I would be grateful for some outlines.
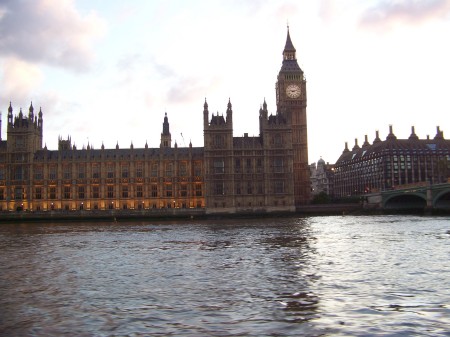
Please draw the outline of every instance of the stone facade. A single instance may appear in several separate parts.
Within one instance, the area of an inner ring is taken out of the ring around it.
[[[327,194],[327,195],[331,197],[334,195],[333,190],[334,165],[327,163],[321,158],[320,158],[317,163],[312,163],[310,166],[311,193],[313,196],[319,194],[323,192]]]
[[[306,100],[306,81],[296,59],[296,54],[288,30],[282,65],[276,85],[277,111],[275,115],[269,114],[265,100],[259,111],[260,135],[256,137],[233,137],[233,106],[229,99],[225,115],[210,115],[206,99],[203,108],[204,147],[179,147],[172,144],[167,114],[165,115],[159,148],[134,148],[120,149],[118,145],[113,149],[95,149],[90,146],[78,150],[72,143],[70,137],[58,141],[58,150],[50,150],[42,146],[43,132],[43,115],[41,110],[36,117],[32,104],[26,117],[21,111],[14,118],[11,103],[8,110],[7,140],[0,140],[0,211],[24,210],[37,211],[143,210],[170,209],[202,209],[207,213],[218,213],[295,211],[296,207],[309,202],[310,186],[307,147]]]

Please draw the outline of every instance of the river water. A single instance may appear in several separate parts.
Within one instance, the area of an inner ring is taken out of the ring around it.
[[[0,336],[450,336],[450,217],[390,216],[328,216],[324,217],[295,217],[264,219],[214,220],[167,222],[15,224],[0,224]]]

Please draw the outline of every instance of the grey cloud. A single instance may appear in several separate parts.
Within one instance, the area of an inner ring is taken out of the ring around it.
[[[74,7],[71,1],[54,1],[36,0],[30,1],[2,0],[0,7],[0,55],[16,57],[25,61],[35,63],[42,63],[71,69],[77,71],[82,71],[88,68],[93,59],[91,44],[94,37],[101,35],[105,26],[103,21],[93,14],[82,16]]]
[[[400,1],[386,0],[379,3],[377,6],[370,8],[364,13],[360,22],[362,26],[370,27],[387,26],[393,23],[420,23],[439,18],[444,18],[450,13],[450,0],[404,0]]]
[[[191,77],[187,78],[180,78],[173,81],[173,85],[168,88],[166,100],[170,102],[177,103],[184,103],[197,102],[201,98],[209,91],[220,83],[220,78],[215,78],[207,83],[203,82],[201,78]]]

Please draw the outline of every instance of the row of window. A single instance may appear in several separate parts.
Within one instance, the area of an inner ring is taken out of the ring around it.
[[[258,183],[255,190],[253,182],[248,182],[242,185],[239,183],[236,184],[235,191],[236,195],[247,194],[254,194],[256,191],[256,194],[264,194],[264,189],[262,181]],[[282,194],[286,192],[285,187],[285,182],[281,180],[277,180],[273,182],[273,190],[275,194]],[[222,182],[216,182],[213,186],[213,195],[225,195],[225,184]]]
[[[70,199],[75,196],[79,199],[85,199],[87,196],[87,191],[88,187],[82,186],[76,187],[76,192],[74,196],[72,186],[63,186],[60,194],[62,199]],[[45,191],[43,187],[34,187],[34,199],[45,199],[56,200],[58,195],[58,191],[57,187],[49,187],[47,190],[47,198],[45,195]],[[158,185],[151,185],[150,193],[149,193],[152,198],[163,197],[173,197],[173,188],[172,184],[165,184],[163,191],[158,192]],[[16,200],[21,200],[25,199],[24,187],[15,187],[13,198]],[[115,185],[106,185],[105,197],[110,199],[115,197]],[[129,186],[125,185],[121,186],[120,195],[121,198],[128,198],[132,197]],[[92,199],[96,199],[101,198],[100,186],[91,186],[90,189]],[[186,184],[180,184],[179,197],[188,197],[188,189]],[[135,189],[135,197],[140,198],[144,197],[143,185],[137,185]],[[202,185],[197,184],[195,186],[194,194],[197,198],[202,196]],[[5,200],[6,196],[5,188],[0,188],[0,200]]]
[[[245,160],[235,159],[235,173],[239,173],[244,172],[249,173],[253,172],[252,159],[249,158]],[[272,163],[272,169],[274,173],[284,173],[284,163],[283,158],[279,157],[275,157]],[[221,174],[225,173],[225,164],[223,159],[215,159],[213,162],[213,174]],[[263,172],[263,158],[256,158],[256,172],[260,173]]]
[[[33,169],[33,178],[36,180],[41,180],[45,178],[52,180],[58,179],[58,165],[49,165],[46,176],[44,176],[44,166],[40,165],[36,165]],[[29,175],[26,166],[16,165],[12,169],[12,176],[14,180],[22,180]],[[86,164],[78,164],[76,167],[76,178],[80,179],[84,179],[88,177]],[[72,179],[74,176],[72,171],[73,165],[62,165],[62,179]],[[119,174],[121,178],[129,178],[131,175],[129,163],[120,165]],[[116,165],[113,163],[106,163],[106,178],[115,178],[116,174]],[[92,164],[91,169],[90,177],[95,179],[97,178],[101,178],[101,166],[98,164]],[[184,176],[188,176],[188,164],[183,162],[178,164],[178,175],[182,177]],[[135,178],[144,178],[144,167],[143,163],[137,163],[135,169]],[[170,177],[175,174],[173,163],[167,163],[164,168],[164,175]],[[159,164],[152,164],[150,172],[150,176],[155,177],[159,175]],[[195,176],[202,176],[202,169],[201,164],[198,163],[194,165],[193,172]],[[0,166],[0,180],[4,180],[6,177],[6,166]]]

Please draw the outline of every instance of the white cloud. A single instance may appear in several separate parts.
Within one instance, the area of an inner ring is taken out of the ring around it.
[[[43,77],[43,73],[37,66],[23,61],[12,58],[6,58],[1,64],[1,75],[2,89],[0,93],[0,101],[18,100],[18,103],[22,104],[29,100],[35,87],[37,87],[42,83]]]
[[[386,0],[379,3],[375,6],[368,9],[363,15],[360,22],[363,27],[389,27],[396,24],[413,24],[422,23],[431,20],[441,19],[447,17],[450,11],[450,0]]]
[[[24,1],[5,0],[0,8],[0,55],[14,57],[32,63],[40,63],[67,68],[77,71],[86,70],[94,59],[92,44],[95,38],[99,37],[105,30],[105,23],[93,12],[83,16],[76,9],[72,0],[60,0],[56,1],[46,0]]]

